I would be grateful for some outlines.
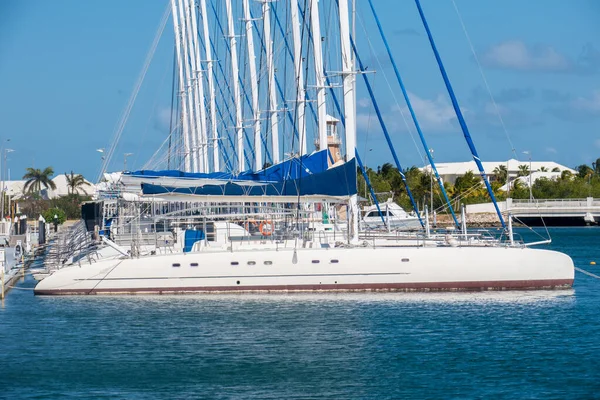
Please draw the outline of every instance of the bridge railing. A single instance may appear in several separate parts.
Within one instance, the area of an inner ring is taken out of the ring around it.
[[[594,199],[590,197],[585,199],[536,199],[532,200],[526,199],[509,199],[508,203],[509,208],[568,208],[591,207],[600,207],[600,199]]]

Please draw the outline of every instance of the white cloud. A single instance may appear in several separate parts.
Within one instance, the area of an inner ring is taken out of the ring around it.
[[[357,101],[358,105],[360,108],[364,108],[369,107],[371,103],[369,99],[367,98],[362,98]]]
[[[595,90],[590,97],[579,97],[573,100],[571,104],[574,109],[582,111],[587,113],[594,114],[600,114],[600,90]]]
[[[156,110],[155,119],[155,127],[160,130],[168,132],[170,127],[171,119],[171,109],[163,107]]]
[[[557,154],[558,152],[555,148],[551,147],[546,147],[545,151],[548,153],[553,154]]]
[[[452,130],[452,123],[456,118],[456,116],[453,108],[443,95],[439,94],[435,99],[427,99],[421,98],[413,93],[409,93],[409,97],[420,124],[423,129],[443,131]],[[408,107],[403,107],[403,112],[408,113]]]
[[[503,42],[491,47],[482,55],[482,62],[489,67],[527,71],[536,71],[565,72],[572,68],[572,62],[553,48],[547,45],[541,45],[529,46],[519,40],[512,40]]]

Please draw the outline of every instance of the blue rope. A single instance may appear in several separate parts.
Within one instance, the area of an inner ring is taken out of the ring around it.
[[[498,216],[503,228],[507,228],[499,208],[497,202],[490,184],[474,144],[459,106],[457,99],[453,90],[439,54],[433,39],[432,35],[420,4],[420,0],[415,0],[420,16],[429,39],[430,43],[450,97],[456,114],[464,136],[471,151],[474,160],[477,166],[496,210]]]
[[[382,116],[369,81],[367,75],[363,73],[362,76],[370,96],[377,116],[387,142],[404,185],[413,207],[422,226],[424,228],[424,223],[422,219],[416,203],[414,199],[396,153],[388,131]],[[351,37],[350,39],[353,51],[359,64],[359,67],[361,72],[365,70],[355,45],[353,38]]]
[[[225,37],[225,33],[221,23],[218,17],[217,11],[213,3],[211,1],[211,7],[214,13],[216,22],[221,34]],[[247,93],[241,79],[238,74],[237,80],[240,85],[245,98],[253,115],[253,110]],[[243,132],[243,136],[246,140],[247,145],[252,149],[252,145],[247,134],[246,130],[242,127]],[[246,149],[244,149],[244,153],[246,161],[248,165],[253,166],[247,155]],[[231,54],[231,49],[228,42],[226,41],[226,48],[229,54]],[[221,65],[221,71],[225,78],[226,83],[227,79],[223,71]],[[237,99],[234,99],[234,105],[237,101]],[[236,123],[233,124],[236,126]]]
[[[368,186],[371,195],[374,200],[377,209],[382,221],[385,226],[386,222],[383,215],[371,184],[358,152],[358,151],[355,147],[355,156],[363,176]]]
[[[376,21],[378,28],[394,70],[396,77],[409,110],[413,121],[420,138],[426,154],[442,193],[456,225],[460,229],[460,225],[452,207],[451,202],[447,194],[440,176],[436,167],[428,146],[415,113],[410,100],[404,84],[402,80],[394,58],[383,30],[380,21],[373,5],[372,0],[368,0],[371,9]]]
[[[373,188],[369,179],[365,168],[362,163],[357,149],[355,147],[355,156],[359,165],[362,174],[368,186],[371,196],[378,211],[380,216],[382,217],[382,221],[385,225],[385,221],[382,215],[379,203],[375,195]],[[325,76],[326,82],[332,97],[333,101],[339,116],[342,124],[345,129],[345,118],[338,100],[330,80],[326,73]],[[329,150],[328,153],[333,165],[333,159]]]

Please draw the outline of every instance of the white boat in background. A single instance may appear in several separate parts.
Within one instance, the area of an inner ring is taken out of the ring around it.
[[[403,208],[394,202],[393,199],[389,199],[383,203],[379,203],[379,209],[376,205],[368,206],[363,209],[363,216],[362,220],[366,228],[375,229],[400,230],[402,231],[415,230],[420,230],[423,228],[417,216],[406,212]]]

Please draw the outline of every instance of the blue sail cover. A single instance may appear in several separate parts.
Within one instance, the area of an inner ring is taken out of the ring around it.
[[[154,178],[166,177],[179,178],[186,178],[213,179],[235,181],[267,181],[278,182],[283,180],[296,179],[325,171],[328,169],[328,150],[324,150],[289,159],[277,164],[256,172],[250,171],[241,172],[237,175],[225,172],[203,173],[191,173],[175,170],[163,170],[159,171],[147,170],[141,170],[130,172],[124,172],[124,174],[137,177]]]
[[[218,196],[320,196],[349,196],[357,193],[356,175],[357,171],[354,157],[352,160],[336,167],[331,168],[323,172],[307,175],[294,179],[281,179],[277,181],[256,181],[256,185],[245,185],[241,182],[228,182],[224,184],[207,184],[202,186],[186,187],[172,187],[147,183],[142,183],[142,191],[144,195],[182,194],[191,195]],[[299,175],[305,172],[298,170]]]

